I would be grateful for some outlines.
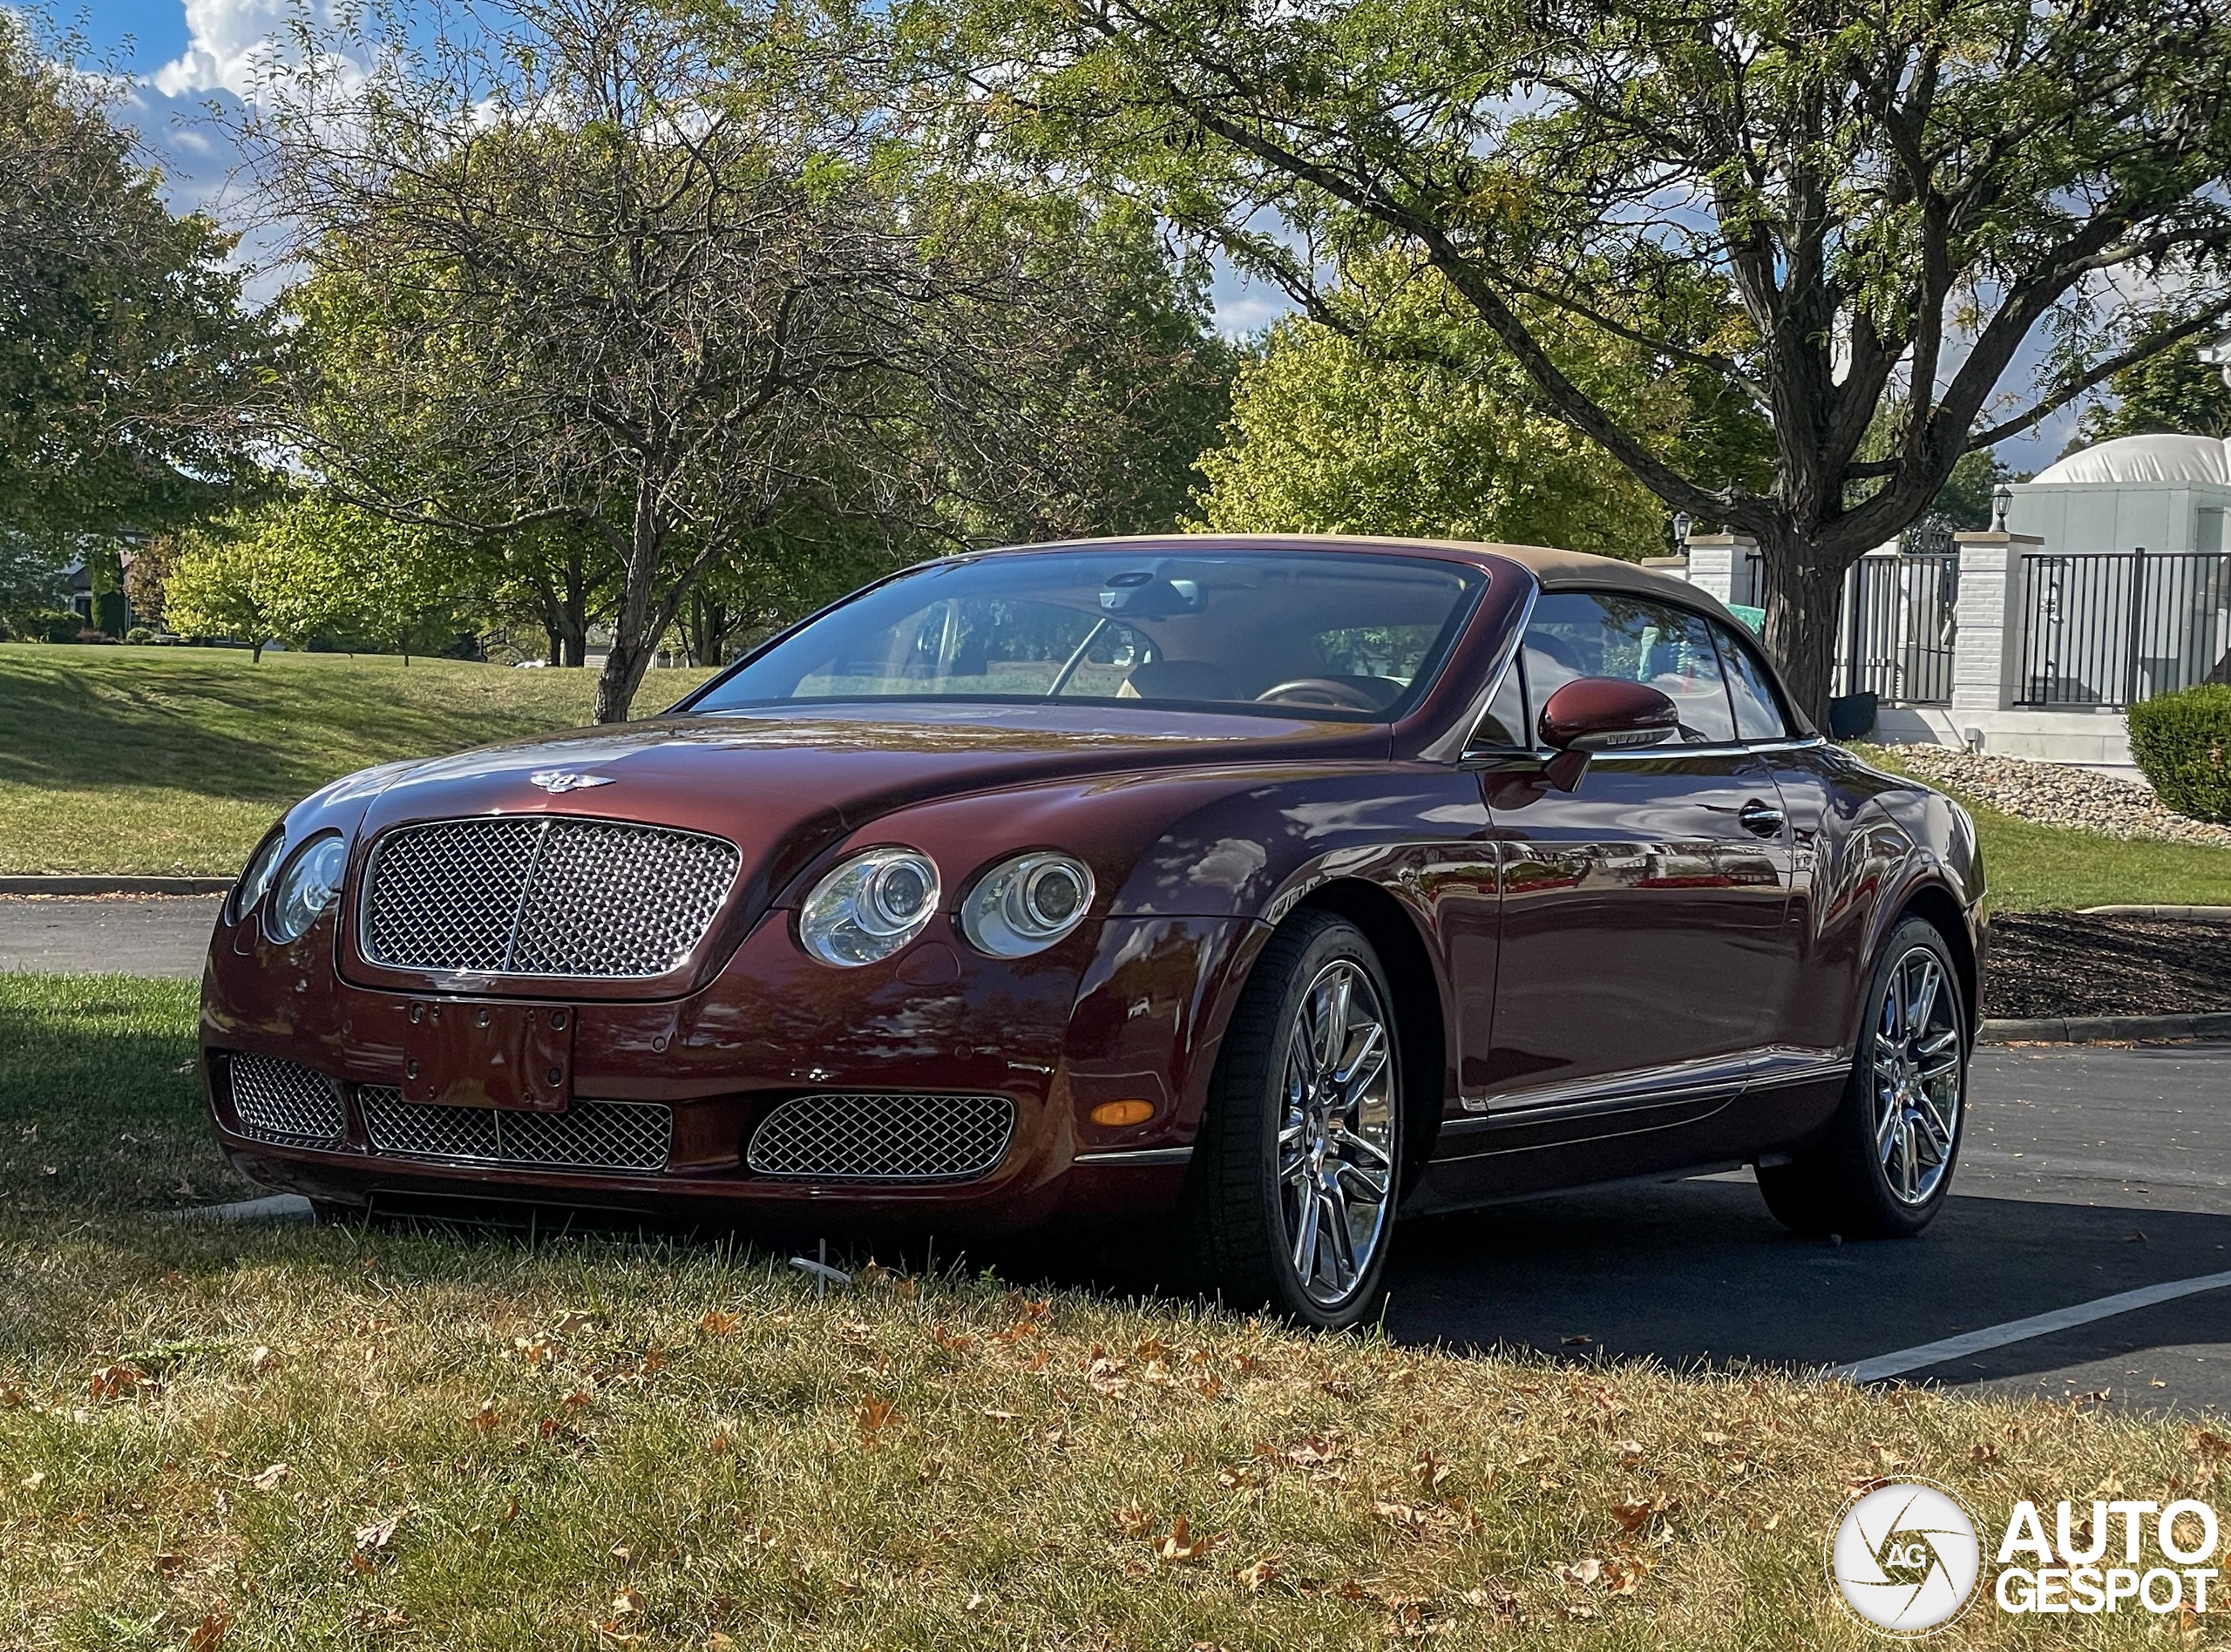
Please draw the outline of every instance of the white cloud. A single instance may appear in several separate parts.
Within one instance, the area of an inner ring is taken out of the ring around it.
[[[153,76],[155,88],[171,97],[218,91],[246,96],[260,73],[288,54],[286,36],[291,25],[307,16],[301,0],[183,0],[190,38],[184,54]]]

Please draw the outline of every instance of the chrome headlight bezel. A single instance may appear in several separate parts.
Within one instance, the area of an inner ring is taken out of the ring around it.
[[[300,938],[339,897],[347,866],[347,841],[339,831],[329,830],[312,835],[288,857],[273,886],[262,916],[265,933],[275,944],[290,944]]]
[[[1028,956],[1054,945],[1075,931],[1089,913],[1096,889],[1091,868],[1081,859],[1061,850],[1037,850],[1010,856],[986,870],[975,879],[960,909],[960,928],[972,946],[990,956],[1009,959]]]
[[[254,850],[235,884],[230,901],[229,920],[236,924],[247,918],[270,890],[288,843],[284,827],[274,827]]]
[[[936,862],[922,851],[902,846],[884,846],[852,855],[823,877],[798,908],[797,935],[801,945],[817,960],[837,968],[858,968],[888,958],[916,939],[937,913],[943,893]]]

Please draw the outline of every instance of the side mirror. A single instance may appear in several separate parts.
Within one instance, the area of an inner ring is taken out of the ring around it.
[[[1555,691],[1543,708],[1538,726],[1542,741],[1559,754],[1549,766],[1548,777],[1561,790],[1577,789],[1592,753],[1652,746],[1676,735],[1678,728],[1678,709],[1667,695],[1644,684],[1620,679],[1592,677],[1571,680]]]

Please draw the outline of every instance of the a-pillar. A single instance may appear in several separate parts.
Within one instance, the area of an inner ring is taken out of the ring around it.
[[[2022,626],[2025,555],[2045,543],[2038,536],[1994,531],[1955,533],[1959,559],[1950,706],[1953,713],[2002,711],[2011,708],[2021,693],[2024,669]]]

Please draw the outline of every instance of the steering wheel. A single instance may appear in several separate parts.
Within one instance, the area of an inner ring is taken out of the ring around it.
[[[1380,701],[1355,685],[1323,678],[1299,678],[1279,683],[1254,696],[1257,702],[1275,701],[1323,708],[1376,711],[1382,709]]]

